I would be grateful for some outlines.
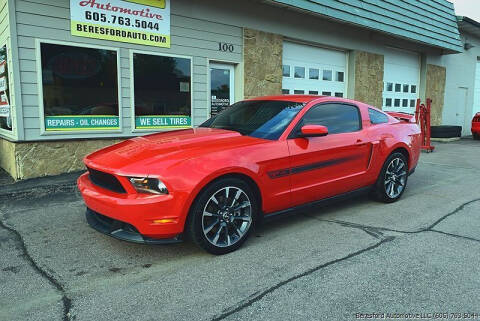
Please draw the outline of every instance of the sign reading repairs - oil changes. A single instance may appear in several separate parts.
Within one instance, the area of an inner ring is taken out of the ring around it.
[[[71,16],[71,33],[75,36],[94,38],[145,45],[170,48],[170,0],[70,0]]]

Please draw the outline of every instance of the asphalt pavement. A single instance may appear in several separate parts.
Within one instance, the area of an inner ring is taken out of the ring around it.
[[[378,203],[364,196],[272,220],[257,229],[240,250],[223,256],[211,256],[188,242],[166,246],[149,246],[126,243],[102,235],[88,227],[84,217],[85,207],[72,182],[75,174],[61,178],[47,178],[3,186],[0,194],[0,320],[330,320],[386,319],[410,320],[416,317],[426,319],[442,316],[480,319],[480,142],[468,139],[446,144],[437,143],[435,153],[423,153],[417,170],[409,179],[407,190],[401,200],[393,204]]]

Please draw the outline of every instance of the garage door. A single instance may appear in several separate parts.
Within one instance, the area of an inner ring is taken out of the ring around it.
[[[474,101],[472,118],[478,112],[480,112],[480,56],[477,60],[476,71],[475,76],[474,95]]]
[[[346,74],[346,56],[345,52],[321,48],[305,45],[288,42],[284,42],[283,51],[283,80],[282,87],[283,94],[304,94],[334,96],[341,97],[345,96],[346,88],[345,82]]]
[[[383,110],[388,111],[397,111],[409,113],[415,113],[416,101],[419,96],[418,92],[420,77],[420,58],[418,54],[401,50],[387,48],[384,54],[384,80],[383,103]]]

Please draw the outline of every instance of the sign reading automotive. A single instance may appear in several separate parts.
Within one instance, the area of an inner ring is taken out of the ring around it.
[[[71,33],[75,36],[85,37],[160,47],[170,47],[170,0],[70,0],[71,16]]]
[[[135,120],[137,129],[152,129],[173,128],[187,128],[191,127],[191,116],[181,116],[173,115],[171,116],[137,116]]]
[[[119,129],[119,116],[78,116],[75,115],[71,116],[45,116],[45,131],[60,131],[83,130],[114,130]]]

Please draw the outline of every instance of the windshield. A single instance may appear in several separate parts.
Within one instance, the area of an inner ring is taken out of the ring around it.
[[[278,139],[285,130],[292,120],[305,105],[301,103],[285,101],[259,101],[241,101],[233,105],[215,117],[208,120],[199,127],[217,128],[235,131],[248,136],[272,140]]]

